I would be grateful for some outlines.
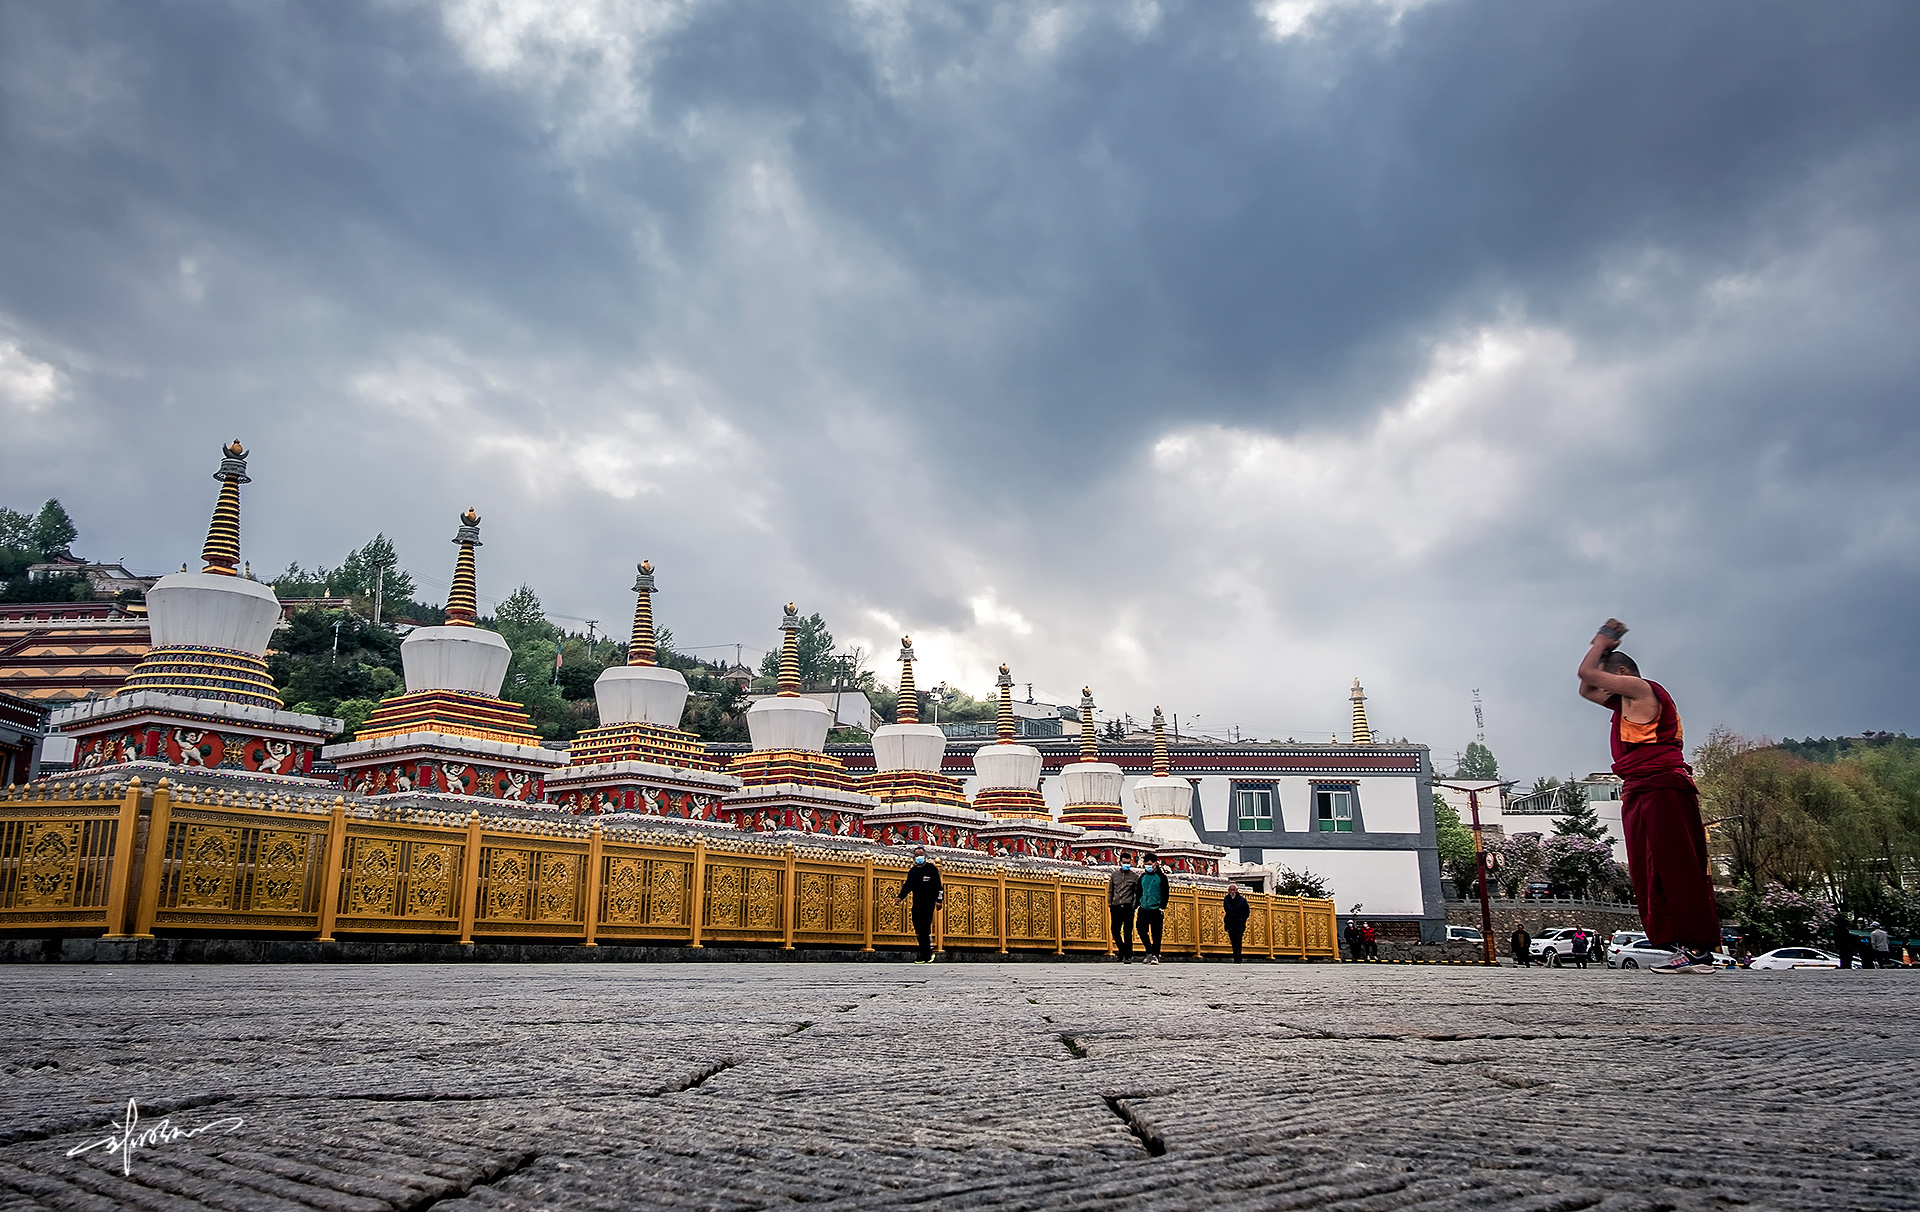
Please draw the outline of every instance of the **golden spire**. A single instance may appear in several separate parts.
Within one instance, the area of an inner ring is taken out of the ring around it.
[[[247,452],[236,439],[222,449],[223,459],[216,477],[222,484],[202,554],[205,565],[203,573],[238,577],[240,561],[240,529],[239,485],[251,481],[246,474]]]
[[[1154,710],[1153,723],[1153,742],[1152,773],[1154,777],[1170,777],[1170,759],[1166,740],[1164,716],[1160,707],[1156,706]]]
[[[654,590],[653,568],[650,561],[643,561],[637,567],[637,578],[633,590],[637,596],[629,649],[628,666],[651,666],[655,664],[656,648],[650,598]]]
[[[1080,705],[1081,737],[1081,761],[1098,761],[1098,744],[1093,717],[1095,704],[1089,687],[1083,687]]]
[[[778,697],[797,697],[800,692],[800,669],[797,637],[800,627],[796,605],[790,601],[784,608],[783,618],[780,626],[783,633],[782,647],[779,664]]]
[[[446,625],[472,627],[477,614],[474,548],[481,545],[478,528],[480,517],[470,506],[460,517],[461,525],[454,540],[460,547],[453,578],[446,605]]]
[[[1013,742],[1015,735],[1015,725],[1012,704],[1012,690],[1013,684],[1008,665],[1004,663],[999,668],[998,683],[1000,694],[997,712],[997,743],[1006,744]]]
[[[918,703],[912,665],[916,659],[910,637],[902,636],[899,658],[902,666],[896,709],[896,722],[903,724],[918,723],[917,707]]]
[[[1369,745],[1373,743],[1364,705],[1366,697],[1357,676],[1353,682],[1350,697],[1352,704],[1352,743],[1356,745]]]

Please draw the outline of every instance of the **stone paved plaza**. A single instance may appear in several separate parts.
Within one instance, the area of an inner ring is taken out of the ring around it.
[[[1920,1206],[1920,1055],[1911,1008],[1920,985],[1903,972],[1737,973],[1675,978],[1627,972],[1170,962],[1158,968],[1104,964],[165,965],[10,965],[0,970],[8,1006],[0,1049],[0,1208],[762,1208],[1401,1209],[1895,1208]],[[103,1136],[129,1097],[182,1128],[240,1115],[239,1129],[137,1151],[125,1178],[119,1156],[66,1157],[69,1147]]]

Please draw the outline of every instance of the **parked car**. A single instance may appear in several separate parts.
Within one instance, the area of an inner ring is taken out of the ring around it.
[[[1464,941],[1476,943],[1484,943],[1484,937],[1480,929],[1471,927],[1449,926],[1447,930],[1447,941]]]
[[[1619,950],[1616,961],[1618,967],[1622,969],[1652,968],[1666,962],[1673,954],[1673,950],[1649,946],[1644,938]],[[1723,968],[1737,967],[1737,962],[1731,954],[1715,951],[1714,958],[1716,965]]]
[[[1573,935],[1583,927],[1569,926],[1544,931],[1533,939],[1529,952],[1535,961],[1551,966],[1558,966],[1564,961],[1569,963],[1573,952]],[[1600,958],[1594,951],[1601,936],[1588,930],[1589,962]]]
[[[1552,884],[1545,882],[1536,881],[1527,884],[1522,894],[1524,899],[1551,899],[1553,895]]]
[[[1752,958],[1748,966],[1753,969],[1840,968],[1840,962],[1838,957],[1825,951],[1809,947],[1782,947]]]
[[[1607,944],[1606,959],[1608,968],[1618,967],[1618,958],[1622,950],[1631,945],[1645,942],[1648,936],[1642,931],[1620,930],[1614,932]]]

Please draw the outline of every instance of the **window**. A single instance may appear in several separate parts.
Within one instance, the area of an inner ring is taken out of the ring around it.
[[[1322,832],[1352,832],[1353,828],[1351,792],[1346,790],[1317,790],[1314,795],[1318,828]]]
[[[1271,789],[1242,788],[1236,792],[1238,827],[1240,831],[1270,831],[1274,830],[1273,801]]]

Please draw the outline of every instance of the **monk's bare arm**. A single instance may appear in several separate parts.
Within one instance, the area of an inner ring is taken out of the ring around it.
[[[1619,645],[1619,639],[1602,631],[1596,635],[1578,670],[1581,696],[1604,706],[1616,694],[1629,706],[1652,699],[1652,691],[1644,679],[1632,675],[1611,673],[1601,668],[1600,659]]]

